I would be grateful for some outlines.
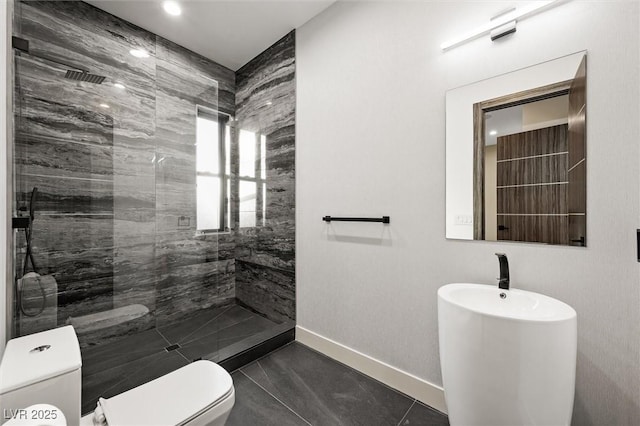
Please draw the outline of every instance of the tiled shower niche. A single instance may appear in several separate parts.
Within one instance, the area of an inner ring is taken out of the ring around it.
[[[68,324],[74,325],[83,351],[83,412],[92,409],[98,396],[109,396],[145,382],[198,358],[220,361],[293,327],[295,319],[294,163],[295,141],[295,33],[291,33],[236,72],[81,1],[17,1],[14,19],[15,35],[29,41],[29,53],[15,51],[15,144],[15,216],[26,217],[34,204],[31,251],[38,277],[22,274],[27,251],[25,230],[16,232],[16,279],[23,278],[14,305],[14,335],[21,335]],[[196,110],[217,111],[229,129],[229,227],[219,232],[200,232],[197,227],[196,152]],[[253,157],[257,172],[252,176],[241,173],[247,160],[240,136],[252,134],[256,141]],[[92,74],[106,77],[102,84],[70,80],[64,75],[75,67],[88,69]],[[149,57],[132,57],[131,49],[145,50]],[[166,352],[165,347],[178,344],[178,348]],[[30,260],[26,272],[35,270]]]

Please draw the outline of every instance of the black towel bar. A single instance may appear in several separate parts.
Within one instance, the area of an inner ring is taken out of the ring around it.
[[[390,223],[390,216],[382,216],[382,218],[368,218],[346,217],[339,217],[325,216],[321,219],[326,222],[338,221],[359,222],[376,222],[388,224]]]

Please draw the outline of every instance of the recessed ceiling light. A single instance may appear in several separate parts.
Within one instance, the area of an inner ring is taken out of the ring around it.
[[[173,1],[167,1],[163,2],[163,4],[164,11],[173,16],[177,16],[181,15],[181,8],[179,4],[177,2]]]
[[[492,130],[488,133],[492,136],[498,135],[497,134],[498,132],[496,130]]]
[[[125,87],[122,83],[116,82],[118,83],[114,83],[113,86],[119,89],[125,89]]]
[[[111,107],[107,104],[103,103],[99,105],[101,107],[107,109]]]
[[[138,58],[147,58],[149,57],[149,53],[146,50],[142,49],[131,49],[130,52],[131,55]]]

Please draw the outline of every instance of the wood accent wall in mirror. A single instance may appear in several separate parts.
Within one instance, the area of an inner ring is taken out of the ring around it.
[[[580,52],[459,88],[447,92],[447,131],[446,238],[499,241],[515,241],[562,245],[586,246],[586,52]]]

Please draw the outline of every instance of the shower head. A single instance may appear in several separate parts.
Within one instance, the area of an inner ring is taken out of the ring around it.
[[[30,51],[30,41],[14,36],[12,38],[12,47],[33,57],[41,59],[61,65],[67,68],[72,68],[75,70],[67,70],[66,73],[65,78],[70,79],[75,81],[86,82],[97,84],[101,84],[107,77],[89,73],[88,70],[78,67],[61,60],[53,58],[39,52]]]
[[[89,73],[89,72],[85,71],[81,71],[67,70],[65,78],[77,81],[86,82],[97,84],[101,84],[105,79],[107,77]]]

